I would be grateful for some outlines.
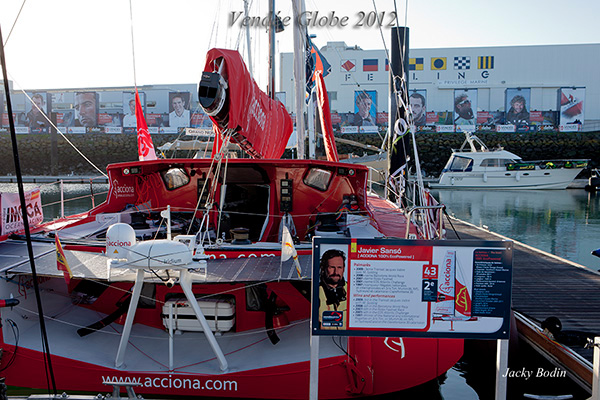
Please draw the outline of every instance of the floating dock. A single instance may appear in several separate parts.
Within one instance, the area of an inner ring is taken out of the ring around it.
[[[556,317],[562,322],[562,332],[582,333],[570,335],[570,341],[577,342],[583,332],[593,336],[600,336],[600,274],[576,263],[569,261],[514,240],[457,219],[452,217],[451,221],[456,231],[447,223],[448,239],[509,240],[514,241],[513,257],[512,307],[515,312],[520,337],[531,345],[552,363],[566,370],[572,378],[592,391],[593,347],[584,347],[583,343],[572,343],[567,346],[553,340],[542,332],[541,324],[546,318]]]

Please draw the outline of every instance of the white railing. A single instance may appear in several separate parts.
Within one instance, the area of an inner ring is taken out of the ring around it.
[[[40,189],[58,184],[60,195],[60,200],[58,201],[46,203],[42,202],[42,207],[44,208],[60,205],[60,218],[65,218],[65,204],[74,201],[89,198],[91,202],[91,208],[95,208],[95,197],[104,195],[108,193],[108,191],[94,192],[94,178],[89,178],[89,194],[85,194],[80,196],[65,198],[65,184],[70,184],[74,183],[81,184],[81,178],[71,180],[63,179],[57,180],[57,181],[40,185]],[[98,179],[105,179],[102,177],[98,177]],[[103,183],[101,184],[105,185],[107,184]]]

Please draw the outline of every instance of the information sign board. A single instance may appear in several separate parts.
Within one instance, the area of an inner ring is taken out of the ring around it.
[[[312,334],[316,335],[460,338],[506,339],[509,335],[512,269],[512,241],[437,241],[390,239],[357,239],[314,237],[313,245]]]

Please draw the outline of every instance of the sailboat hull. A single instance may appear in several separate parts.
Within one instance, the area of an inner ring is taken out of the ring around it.
[[[40,278],[56,386],[59,391],[111,392],[113,388],[104,382],[133,383],[136,393],[161,396],[260,398],[304,399],[308,397],[310,347],[308,339],[309,325],[306,319],[294,321],[276,331],[280,342],[273,346],[263,329],[234,333],[224,333],[217,338],[229,362],[228,371],[220,371],[202,332],[187,332],[174,336],[173,367],[169,368],[169,335],[166,330],[136,322],[130,341],[125,365],[117,369],[114,365],[122,325],[114,324],[104,330],[82,337],[77,334],[77,329],[104,316],[96,311],[73,303],[61,278]],[[321,339],[319,379],[321,383],[319,398],[342,398],[395,392],[423,383],[440,375],[454,364],[462,355],[462,340],[379,338],[351,338],[340,341],[342,348],[338,348],[333,338]],[[7,385],[40,389],[47,388],[43,355],[41,351],[34,297],[26,279],[16,278],[17,283],[4,281],[1,287],[2,296],[21,293],[19,306],[2,310],[3,329],[2,336],[4,353],[1,364]],[[18,334],[12,329],[18,326]]]

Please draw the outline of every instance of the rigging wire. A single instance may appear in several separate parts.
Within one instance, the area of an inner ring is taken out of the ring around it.
[[[23,0],[22,4],[10,30],[8,35],[4,43],[4,46],[6,46],[16,25],[27,0]]]
[[[14,162],[15,170],[17,177],[19,192],[20,203],[22,214],[23,228],[25,232],[27,245],[27,249],[35,293],[36,303],[39,312],[43,317],[43,311],[40,292],[35,264],[35,260],[31,238],[25,199],[18,149],[10,92],[2,34],[0,29],[0,62],[2,67],[4,90],[6,94],[6,105],[8,114]],[[45,373],[48,390],[52,390],[55,396],[57,393],[56,384],[51,361],[51,353],[45,323],[41,317],[40,322],[41,345],[44,358]]]
[[[134,85],[137,91],[136,63],[135,51],[134,40],[133,17],[132,4],[132,0],[129,0],[130,20],[131,43],[132,49],[132,59],[133,69],[134,81]]]

